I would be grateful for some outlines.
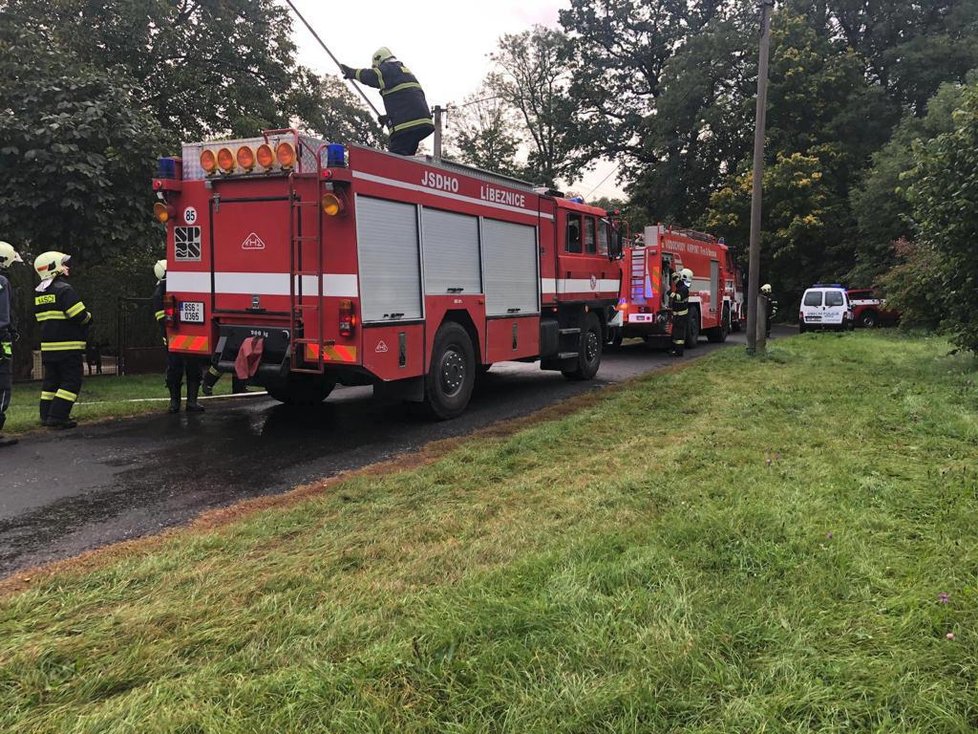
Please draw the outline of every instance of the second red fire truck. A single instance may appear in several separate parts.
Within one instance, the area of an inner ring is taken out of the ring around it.
[[[291,403],[313,403],[325,399],[335,385],[374,385],[375,392],[422,404],[437,419],[458,416],[468,404],[477,372],[503,360],[535,361],[572,379],[591,379],[597,372],[608,331],[608,316],[619,299],[621,237],[605,211],[513,179],[442,161],[398,156],[366,147],[326,144],[292,130],[276,130],[253,139],[184,144],[180,158],[164,158],[154,184],[156,217],[167,226],[168,293],[165,311],[170,350],[211,359],[225,373],[243,365],[274,398]]]
[[[730,330],[741,328],[743,293],[742,280],[727,246],[713,236],[695,231],[660,225],[646,227],[642,236],[625,248],[622,263],[622,292],[617,309],[618,313],[611,322],[611,341],[619,344],[622,338],[640,337],[651,343],[667,344],[671,339],[671,311],[668,297],[673,272],[692,271],[689,302],[690,309],[687,321],[686,348],[694,348],[701,334],[705,334],[711,342],[724,342]]]

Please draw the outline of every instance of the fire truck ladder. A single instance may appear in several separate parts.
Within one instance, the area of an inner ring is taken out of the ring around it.
[[[632,250],[632,264],[630,276],[630,302],[636,304],[645,304],[646,300],[645,286],[646,272],[646,247],[639,247]]]
[[[323,219],[318,210],[320,203],[320,178],[318,173],[316,179],[317,195],[311,200],[303,201],[295,188],[293,174],[289,174],[289,189],[290,215],[289,219],[290,241],[290,323],[293,349],[291,372],[321,374],[325,372],[323,349],[324,328],[322,306],[323,294],[323,279],[321,270],[323,259]],[[315,206],[317,226],[315,235],[304,235],[302,231],[302,213]],[[314,268],[308,262],[308,256],[304,264],[303,251],[304,243],[315,243]],[[305,293],[305,276],[314,277],[317,284],[315,294]],[[314,363],[307,359],[305,345],[312,345],[316,358]],[[315,302],[309,303],[304,300],[315,295]],[[303,366],[299,368],[300,356]],[[297,337],[301,330],[302,336]]]

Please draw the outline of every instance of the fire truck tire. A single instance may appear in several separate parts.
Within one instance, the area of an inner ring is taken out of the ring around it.
[[[729,308],[725,306],[723,309],[720,325],[707,331],[708,340],[712,343],[722,343],[726,341],[729,332],[730,322],[730,313]]]
[[[329,380],[313,375],[297,375],[293,374],[285,381],[265,387],[270,397],[282,403],[294,406],[313,406],[322,403],[330,394],[336,385],[335,381]]]
[[[873,328],[877,326],[879,320],[876,312],[872,310],[868,309],[860,313],[859,322],[862,327],[869,328]]]
[[[698,307],[694,306],[690,306],[687,322],[687,333],[685,343],[685,349],[693,349],[697,347],[700,333],[700,313]]]
[[[430,367],[425,379],[425,410],[432,417],[442,420],[452,419],[460,415],[468,405],[474,387],[476,372],[476,364],[474,350],[469,334],[464,327],[454,321],[445,321],[436,333]]]
[[[564,377],[570,380],[590,380],[595,376],[600,366],[602,350],[602,338],[601,325],[596,314],[589,312],[584,318],[582,331],[580,338],[579,351],[575,367],[570,370],[561,370]]]

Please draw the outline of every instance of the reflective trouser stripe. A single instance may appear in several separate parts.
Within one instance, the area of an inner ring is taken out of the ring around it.
[[[56,392],[42,391],[40,398],[42,400],[53,400],[56,396]]]
[[[423,125],[432,125],[432,122],[430,118],[421,118],[396,125],[393,129],[393,132],[399,132],[411,128]]]
[[[685,340],[683,339],[673,339],[673,344],[680,345],[684,345]]]
[[[59,389],[55,394],[55,397],[65,400],[69,402],[75,402],[78,396],[77,394],[63,389]]]
[[[165,312],[164,310],[160,310],[155,312],[155,316],[156,320],[162,320],[165,316]]]
[[[221,373],[212,365],[208,367],[208,373],[213,376],[216,377],[220,377]]]
[[[76,350],[83,351],[86,347],[86,342],[82,341],[65,341],[61,342],[41,342],[41,351],[67,351]]]

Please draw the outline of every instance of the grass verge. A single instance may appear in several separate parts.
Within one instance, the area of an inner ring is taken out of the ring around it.
[[[165,404],[152,399],[164,400],[168,395],[162,374],[125,376],[105,375],[85,376],[77,404],[72,411],[72,417],[84,421],[117,417],[129,417],[149,413],[161,412]],[[41,382],[15,383],[4,432],[10,434],[16,434],[39,429],[38,405],[41,387]],[[232,378],[226,375],[215,385],[214,395],[230,395]]]
[[[206,532],[180,533],[86,572],[61,571],[0,602],[0,730],[23,732],[449,731],[460,732],[972,731],[977,727],[978,409],[975,362],[938,340],[861,333],[805,336],[773,342],[767,359],[749,360],[738,350],[725,350],[682,370],[646,377],[569,416],[465,444],[429,464],[391,473],[354,475],[288,507],[261,512]]]

